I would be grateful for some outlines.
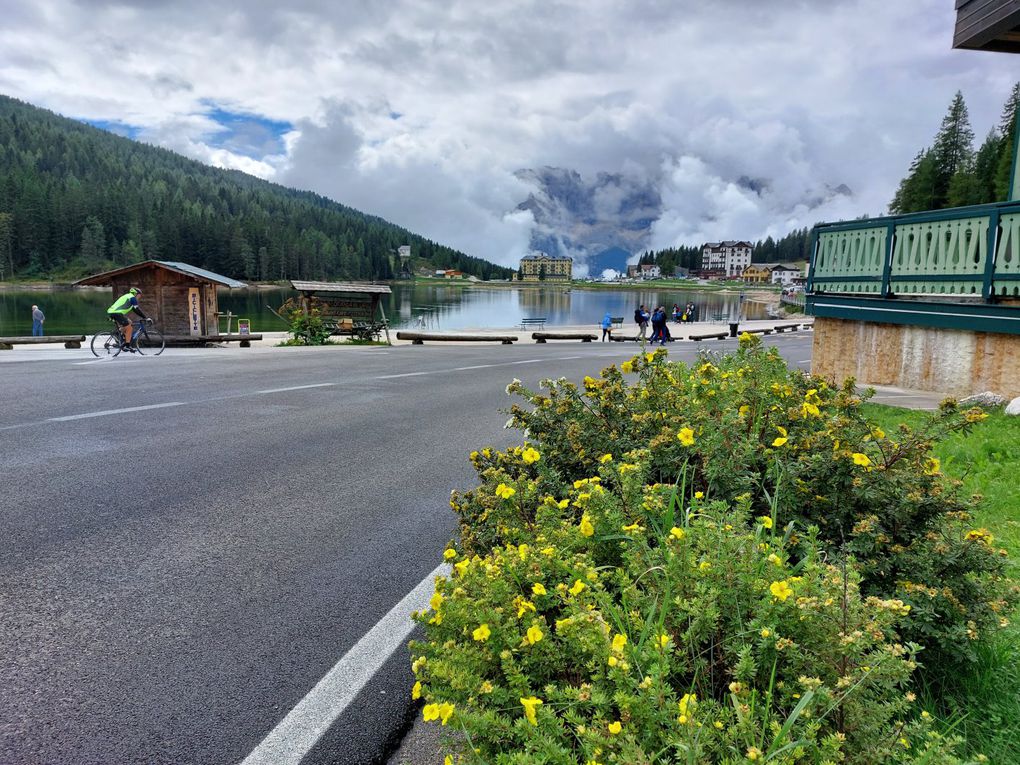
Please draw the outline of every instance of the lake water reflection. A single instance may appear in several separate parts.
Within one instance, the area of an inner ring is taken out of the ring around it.
[[[424,325],[434,330],[511,327],[528,317],[545,317],[550,325],[597,325],[605,313],[624,317],[624,326],[632,325],[634,309],[641,304],[651,307],[662,304],[669,312],[674,303],[683,306],[690,300],[698,306],[700,320],[709,321],[715,316],[741,316],[746,319],[767,319],[764,304],[740,300],[739,293],[702,292],[650,287],[646,289],[590,289],[558,287],[498,287],[395,283],[383,306],[392,327],[403,328]],[[0,335],[31,335],[31,306],[37,303],[47,316],[45,327],[47,334],[90,333],[104,326],[106,309],[112,301],[110,291],[55,289],[0,291]],[[220,312],[251,319],[253,332],[284,331],[287,326],[270,311],[269,307],[277,308],[288,298],[297,294],[291,289],[264,289],[222,290],[219,295]]]

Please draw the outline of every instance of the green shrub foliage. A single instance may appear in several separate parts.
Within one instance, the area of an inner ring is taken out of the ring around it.
[[[839,390],[787,368],[779,356],[748,336],[734,355],[689,366],[667,362],[664,352],[642,355],[578,386],[564,380],[544,382],[542,392],[527,391],[516,380],[507,388],[531,406],[513,405],[510,424],[526,431],[527,446],[471,454],[482,485],[450,500],[461,521],[461,540],[445,554],[454,567],[449,578],[439,578],[425,623],[427,640],[413,644],[416,698],[425,699],[424,716],[466,733],[455,760],[472,763],[833,762],[956,762],[951,743],[940,738],[914,710],[910,683],[919,663],[965,662],[981,633],[998,627],[1010,604],[1001,575],[1004,560],[987,531],[969,526],[971,500],[960,498],[929,452],[933,441],[949,431],[966,429],[983,415],[944,406],[924,429],[887,435],[864,419],[851,383]]]

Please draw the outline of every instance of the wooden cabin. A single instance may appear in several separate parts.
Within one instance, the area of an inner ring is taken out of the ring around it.
[[[217,287],[240,288],[247,287],[244,283],[185,263],[150,260],[88,277],[75,282],[73,286],[108,286],[112,288],[110,303],[133,287],[140,289],[139,304],[143,312],[152,317],[168,339],[173,338],[208,340],[220,338],[217,293]]]

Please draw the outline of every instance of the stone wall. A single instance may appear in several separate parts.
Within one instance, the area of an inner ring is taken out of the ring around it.
[[[854,376],[860,384],[896,386],[911,389],[933,391],[957,397],[991,391],[1010,399],[1020,396],[1020,335],[1011,335],[864,322],[818,317],[814,323],[812,372],[840,383],[847,377]]]

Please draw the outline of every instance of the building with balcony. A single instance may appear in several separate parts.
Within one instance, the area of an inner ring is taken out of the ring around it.
[[[752,246],[750,242],[728,240],[723,242],[706,243],[702,249],[702,272],[710,271],[722,271],[727,278],[740,278],[745,268],[751,265],[751,258]]]
[[[549,281],[570,281],[572,277],[572,258],[560,255],[551,255],[541,252],[534,252],[522,258],[520,262],[520,280],[528,282]]]

